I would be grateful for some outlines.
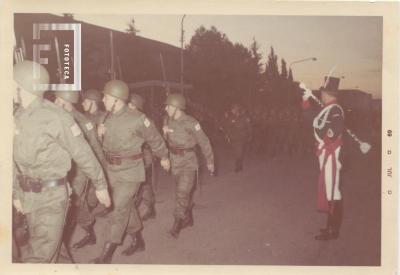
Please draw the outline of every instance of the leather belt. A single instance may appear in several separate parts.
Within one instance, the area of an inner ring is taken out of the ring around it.
[[[195,147],[189,148],[181,148],[169,147],[169,151],[173,154],[178,155],[183,155],[187,152],[195,152]]]
[[[123,160],[138,160],[143,158],[143,153],[140,153],[135,155],[125,156],[115,155],[107,153],[106,152],[105,157],[106,159],[109,164],[116,165],[121,165]]]
[[[21,175],[19,176],[18,177],[18,181],[20,186],[23,191],[23,192],[27,192],[40,193],[44,190],[55,187],[59,186],[64,185],[68,182],[66,177],[58,179],[52,180],[46,180],[44,181],[40,179],[35,179],[25,176]]]

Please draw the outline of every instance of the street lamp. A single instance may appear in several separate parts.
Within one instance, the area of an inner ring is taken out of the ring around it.
[[[310,58],[306,58],[294,61],[289,64],[289,70],[293,64],[300,63],[308,61],[317,61],[317,58],[315,57],[308,57]]]
[[[187,16],[185,15],[184,14],[181,20],[181,52],[181,73],[180,77],[181,87],[181,92],[183,95],[183,65],[184,67],[183,58],[183,51],[184,35],[184,31],[183,26],[184,18]]]

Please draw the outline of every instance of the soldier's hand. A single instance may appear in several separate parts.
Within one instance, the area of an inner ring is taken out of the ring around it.
[[[210,173],[213,174],[215,170],[214,164],[208,164],[207,167]]]
[[[168,126],[164,125],[166,126],[163,126],[162,131],[163,129],[163,133],[164,135],[168,134],[169,130]]]
[[[97,129],[97,133],[100,138],[103,136],[106,130],[106,128],[104,124],[99,124]]]
[[[101,203],[107,207],[107,208],[111,206],[111,201],[108,190],[106,189],[102,189],[104,190],[96,190],[96,195],[100,203]]]
[[[17,211],[18,212],[22,214],[24,214],[24,213],[21,202],[19,201],[21,200],[16,199],[18,200],[13,200],[13,205]]]
[[[167,158],[163,159],[161,159],[160,163],[164,170],[169,171],[171,167],[170,162],[171,161]]]

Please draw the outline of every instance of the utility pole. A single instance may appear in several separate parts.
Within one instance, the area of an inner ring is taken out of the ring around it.
[[[181,91],[182,95],[183,93],[183,81],[184,67],[183,58],[184,60],[183,53],[184,35],[184,31],[183,26],[184,18],[187,16],[185,15],[184,14],[181,20],[181,41],[180,39],[181,45],[181,71],[180,75]]]

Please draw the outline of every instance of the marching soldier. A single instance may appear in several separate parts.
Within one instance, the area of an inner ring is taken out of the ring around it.
[[[47,70],[39,64],[26,60],[15,65],[13,74],[16,86],[14,100],[19,102],[21,106],[15,115],[15,126],[13,155],[14,159],[13,204],[17,211],[26,215],[30,238],[27,247],[21,251],[22,255],[22,262],[49,263],[57,262],[60,250],[66,214],[68,207],[70,191],[66,176],[71,167],[71,157],[94,184],[99,201],[107,206],[111,204],[105,177],[100,165],[91,149],[85,140],[79,127],[70,114],[42,97],[49,82],[49,76]],[[38,73],[38,77],[34,77],[34,71]]]
[[[137,206],[139,213],[139,215],[142,221],[155,217],[155,197],[152,185],[152,181],[153,171],[152,167],[153,161],[153,155],[151,149],[147,143],[142,144],[143,159],[145,168],[145,181],[141,184],[135,201],[133,202],[132,207],[136,208]],[[131,222],[135,221],[135,217],[132,217],[129,222],[127,228],[127,234],[131,236],[133,241],[128,247],[128,248],[122,251],[122,255],[128,256],[132,255],[137,251],[144,248],[139,241],[139,239],[135,238],[135,234],[137,230],[134,226],[138,226]],[[144,100],[140,95],[136,94],[132,94],[128,106],[135,115],[142,115]],[[144,206],[144,211],[142,212],[139,206]],[[131,214],[137,213],[132,211]]]
[[[155,209],[155,196],[152,183],[153,175],[153,154],[148,144],[144,143],[142,149],[143,153],[143,157],[145,168],[145,181],[141,185],[138,198],[138,203],[143,207],[144,211],[139,211],[142,221],[152,218],[154,218],[156,214]],[[138,94],[132,94],[128,105],[130,109],[134,112],[143,112],[144,103],[144,99]]]
[[[82,97],[83,100],[81,104],[82,104],[84,115],[93,125],[96,132],[98,126],[101,122],[101,118],[104,117],[105,112],[100,107],[102,101],[103,95],[102,93],[95,89],[90,89],[83,92]],[[98,202],[94,194],[93,186],[90,184],[87,197],[87,203],[92,210],[95,216],[104,216],[112,209],[106,208],[102,205],[98,205]],[[97,133],[96,136],[98,138]]]
[[[231,111],[225,121],[225,126],[224,128],[230,143],[233,149],[235,161],[235,166],[234,171],[239,172],[243,170],[243,160],[252,135],[252,128],[250,118],[242,112],[240,105],[234,104],[231,109]]]
[[[96,236],[94,230],[95,217],[91,212],[87,201],[89,193],[90,186],[88,178],[79,167],[75,167],[75,172],[72,180],[72,186],[75,196],[76,196],[73,205],[73,212],[76,213],[76,223],[86,232],[83,238],[73,245],[73,247],[78,249],[90,244],[96,244]],[[55,104],[61,107],[72,115],[82,131],[85,138],[91,147],[102,167],[105,167],[105,158],[96,133],[95,125],[81,113],[75,109],[73,104],[77,104],[79,100],[79,91],[58,91],[54,94],[56,95]]]
[[[321,233],[314,238],[317,240],[330,240],[338,238],[342,219],[342,213],[343,209],[342,202],[342,196],[340,188],[340,177],[341,163],[339,159],[342,143],[342,136],[344,129],[344,113],[342,108],[337,102],[339,82],[340,78],[327,78],[325,86],[321,90],[321,97],[324,105],[322,109],[314,118],[313,122],[314,134],[317,144],[317,154],[319,159],[320,173],[318,184],[318,189],[317,206],[318,210],[328,214],[326,228],[321,229]],[[308,100],[312,95],[311,90],[305,90],[303,96],[303,108],[306,116],[310,116],[310,104]]]
[[[176,185],[176,207],[174,213],[174,223],[169,233],[172,237],[177,238],[181,230],[186,227],[193,225],[193,213],[192,215],[193,201],[194,181],[198,167],[198,163],[195,146],[199,145],[206,159],[208,169],[212,174],[214,171],[214,158],[211,146],[208,138],[203,131],[198,121],[184,112],[186,103],[185,98],[180,94],[171,94],[167,97],[165,110],[168,116],[164,122],[163,131],[169,147],[172,171]]]
[[[134,246],[136,250],[144,250],[145,244],[141,234],[142,224],[139,216],[136,207],[132,207],[133,202],[141,184],[145,179],[145,171],[143,161],[142,145],[146,142],[151,148],[155,155],[161,159],[161,164],[164,169],[169,170],[170,166],[168,158],[168,151],[162,138],[152,122],[142,113],[130,111],[126,104],[129,96],[129,88],[123,81],[117,80],[111,80],[105,84],[103,102],[108,113],[107,119],[103,118],[103,123],[99,125],[98,132],[99,137],[103,140],[103,148],[107,162],[106,169],[112,193],[114,208],[107,216],[109,228],[107,229],[108,235],[102,252],[100,256],[94,259],[94,263],[110,263],[114,252],[117,246],[121,243],[129,221],[133,235],[132,235]]]
[[[103,96],[100,92],[94,89],[89,89],[83,93],[82,100],[83,98],[82,105],[85,115],[91,122],[91,123],[97,126],[101,121],[100,120],[104,115],[104,110],[103,112],[100,108],[100,104],[102,100]]]

